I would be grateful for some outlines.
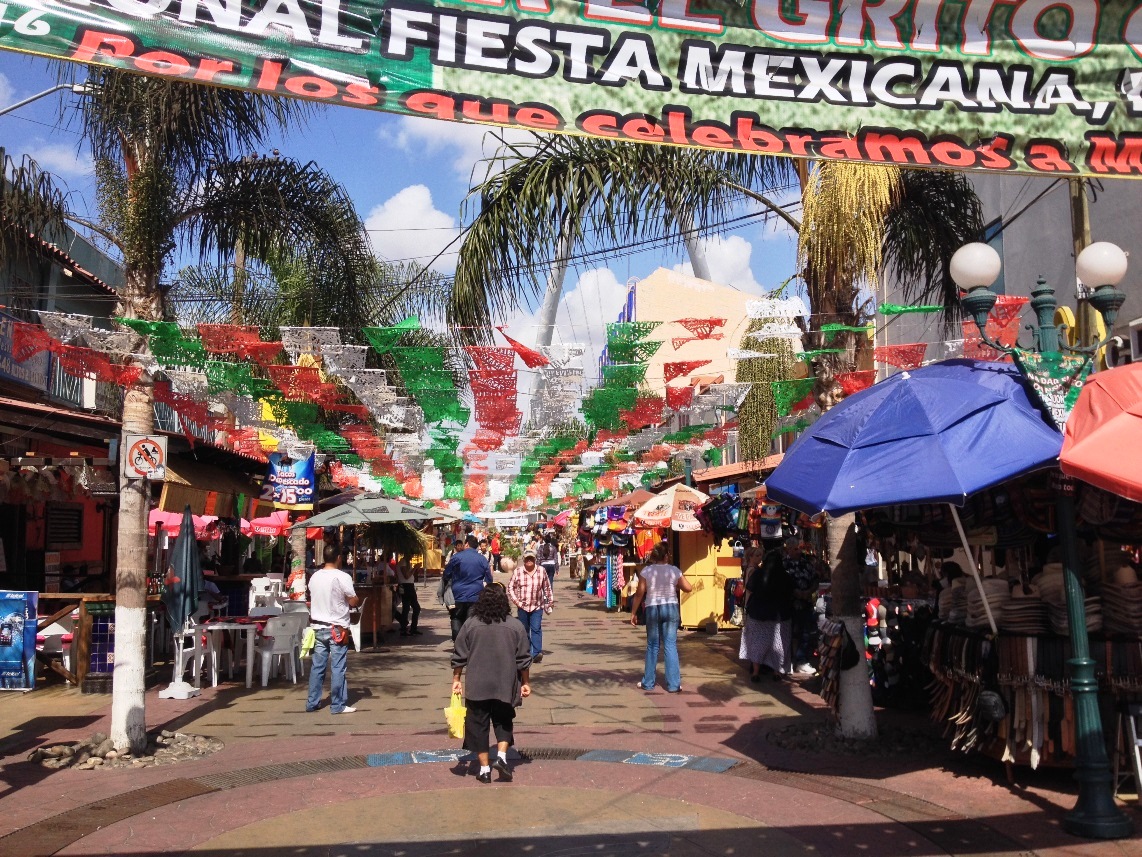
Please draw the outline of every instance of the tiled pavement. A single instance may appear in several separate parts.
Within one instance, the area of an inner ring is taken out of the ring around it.
[[[942,754],[923,758],[867,759],[781,751],[765,739],[768,731],[797,719],[823,720],[818,698],[802,685],[744,683],[736,659],[737,634],[682,634],[683,693],[638,690],[644,634],[560,580],[556,612],[545,621],[545,658],[533,671],[533,692],[516,721],[520,753],[513,784],[478,785],[445,733],[440,709],[447,703],[450,679],[446,617],[422,594],[424,637],[388,637],[382,649],[350,655],[351,716],[304,712],[305,687],[277,679],[265,690],[227,683],[191,701],[147,699],[149,723],[220,738],[227,747],[208,759],[152,769],[48,772],[22,761],[29,749],[47,741],[80,738],[106,726],[109,700],[55,687],[0,700],[0,835],[0,855],[197,853],[219,855],[491,855],[774,854],[1041,854],[1142,855],[1140,842],[1086,843],[1060,832],[1059,817],[1074,802],[1068,778],[1052,772],[1021,772],[1019,786],[1011,789],[994,763]]]

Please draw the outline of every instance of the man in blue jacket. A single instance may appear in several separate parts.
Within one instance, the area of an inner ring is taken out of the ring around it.
[[[443,572],[444,587],[451,586],[455,607],[451,613],[451,635],[454,642],[472,607],[477,600],[482,589],[493,582],[489,562],[478,552],[479,541],[475,535],[467,534],[465,548],[455,553],[449,561]]]

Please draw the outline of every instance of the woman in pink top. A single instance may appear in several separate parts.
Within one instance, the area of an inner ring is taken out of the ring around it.
[[[679,592],[692,592],[692,586],[678,567],[667,563],[668,549],[665,543],[659,543],[650,552],[647,565],[641,572],[638,587],[633,600],[631,624],[636,626],[639,607],[645,603],[645,618],[647,641],[644,675],[638,685],[642,690],[652,690],[655,685],[655,677],[659,648],[663,650],[664,658],[666,691],[673,694],[681,689],[680,667],[677,646],[677,632],[680,622]]]

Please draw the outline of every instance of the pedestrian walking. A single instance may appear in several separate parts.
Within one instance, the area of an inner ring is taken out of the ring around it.
[[[666,690],[672,694],[681,690],[680,664],[677,648],[677,633],[680,622],[679,592],[690,593],[693,587],[678,567],[668,563],[668,549],[665,543],[660,543],[653,548],[648,557],[648,565],[642,570],[631,608],[631,624],[637,626],[639,606],[644,606],[647,641],[644,674],[638,685],[642,690],[651,690],[655,685],[659,649],[663,651]]]
[[[517,609],[517,617],[529,634],[532,663],[540,663],[542,659],[542,622],[544,614],[548,614],[552,611],[554,600],[550,579],[544,570],[537,565],[535,551],[525,551],[523,555],[523,564],[514,570],[508,586],[508,598]]]
[[[785,569],[791,577],[793,590],[793,604],[791,621],[792,657],[792,669],[795,674],[812,675],[817,672],[811,661],[815,652],[818,634],[817,614],[815,609],[820,581],[816,560],[804,554],[799,536],[791,536],[786,543]]]
[[[501,569],[501,542],[499,533],[496,532],[491,535],[490,546],[492,561],[491,565],[493,572],[499,572]]]
[[[555,578],[559,563],[559,552],[555,535],[551,533],[539,544],[536,550],[536,558],[538,563],[547,574],[553,588]]]
[[[793,612],[793,581],[785,567],[785,553],[781,550],[772,550],[766,553],[759,567],[752,571],[746,583],[745,621],[738,656],[751,664],[751,681],[759,682],[762,674],[772,674],[776,681],[791,671],[791,623]]]
[[[340,550],[338,545],[327,543],[323,549],[323,566],[314,573],[309,581],[310,625],[316,628],[306,707],[307,712],[316,711],[320,706],[326,669],[330,668],[330,710],[332,714],[354,713],[356,709],[347,705],[347,653],[350,640],[349,625],[350,609],[359,605],[360,600],[355,594],[352,577],[339,568]]]
[[[493,764],[503,780],[512,781],[513,774],[507,760],[507,751],[514,743],[514,711],[530,693],[529,670],[532,661],[528,636],[520,622],[510,615],[510,603],[503,585],[496,584],[483,589],[471,611],[471,615],[458,634],[451,662],[453,669],[452,694],[464,694],[466,706],[464,748],[477,754],[480,766],[478,781],[484,784],[491,783],[491,768]],[[498,753],[494,761],[490,760],[489,728],[494,730]]]
[[[441,585],[442,591],[450,586],[455,605],[450,612],[452,641],[455,641],[468,616],[470,610],[477,600],[483,588],[493,582],[488,561],[478,552],[479,541],[475,535],[469,534],[466,538],[466,547],[456,553],[449,561],[443,573]]]
[[[418,621],[421,609],[416,591],[415,580],[415,575],[407,559],[403,559],[398,563],[396,578],[402,604],[399,618],[400,628],[400,636],[422,635],[418,629]],[[411,610],[411,625],[409,623]]]

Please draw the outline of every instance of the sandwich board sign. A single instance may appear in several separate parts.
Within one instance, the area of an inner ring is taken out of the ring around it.
[[[167,437],[152,435],[129,435],[125,436],[123,463],[125,477],[129,479],[149,479],[153,481],[164,481],[167,456]]]

